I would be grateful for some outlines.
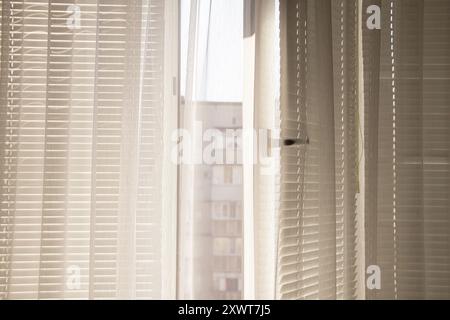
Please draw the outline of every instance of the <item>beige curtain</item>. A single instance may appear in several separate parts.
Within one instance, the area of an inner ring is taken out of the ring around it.
[[[280,298],[295,298],[440,299],[450,299],[449,157],[450,111],[449,104],[450,2],[435,0],[357,1],[287,1],[281,1],[281,139],[288,145],[281,148],[281,165],[277,286]],[[367,10],[372,5],[380,7],[381,29],[369,29],[366,23],[375,11]],[[373,270],[379,267],[380,287],[366,286],[367,270]]]
[[[184,89],[178,92],[178,0],[78,0],[70,5],[61,0],[0,0],[0,177],[0,299],[58,299],[173,298],[191,298],[330,299],[450,299],[450,0],[258,0],[242,2],[252,14],[241,22],[241,1],[187,0],[190,13]],[[209,120],[207,128],[257,129],[243,144],[243,164],[225,167],[181,165],[178,179],[176,164],[171,160],[173,131],[180,125],[195,137],[195,120]],[[367,271],[379,269],[380,287],[366,286]],[[369,29],[366,23],[380,7],[380,29]],[[185,95],[184,103],[178,123],[178,95]],[[246,23],[242,42],[240,22]],[[222,39],[231,54],[226,57]]]
[[[280,156],[277,146],[279,138],[279,57],[279,6],[276,0],[261,0],[259,1],[248,1],[251,5],[247,17],[248,22],[251,26],[246,41],[253,41],[254,49],[254,54],[247,53],[254,64],[254,72],[251,85],[254,95],[253,105],[248,106],[254,114],[253,122],[248,126],[254,129],[254,140],[257,152],[254,156],[255,166],[248,166],[253,169],[253,210],[252,219],[246,220],[252,223],[253,229],[244,240],[252,240],[252,245],[248,247],[253,253],[252,265],[244,276],[251,285],[246,293],[248,297],[259,299],[276,299],[276,283],[277,219],[279,188],[279,164]],[[244,202],[249,199],[245,197]]]
[[[365,112],[366,128],[365,132],[366,180],[366,265],[379,265],[382,273],[380,290],[366,290],[367,298],[390,299],[450,299],[450,95],[450,2],[435,0],[397,0],[393,1],[378,1],[381,11],[381,30],[364,30],[364,50]]]
[[[167,234],[171,228],[162,226],[171,212],[164,205],[170,186],[164,178],[164,133],[171,121],[166,91],[172,92],[172,85],[166,87],[166,65],[171,56],[164,22],[170,20],[166,10],[172,2],[155,0],[141,1],[94,0],[78,1],[69,6],[66,1],[11,1],[0,1],[2,7],[0,148],[1,158],[0,297],[12,299],[81,298],[159,298],[169,291],[166,287],[172,284],[163,270],[170,270],[163,255],[175,253],[164,246],[169,242]]]
[[[311,1],[302,0],[294,1],[280,1],[281,42],[281,162],[277,284],[279,297],[283,299],[348,299],[357,297],[357,290],[356,227],[357,223],[356,196],[358,192],[358,83],[358,1],[331,1],[327,0]]]

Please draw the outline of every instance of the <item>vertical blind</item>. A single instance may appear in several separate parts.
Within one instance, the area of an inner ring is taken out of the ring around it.
[[[162,151],[164,115],[164,18],[166,0],[129,1],[121,0],[80,0],[69,6],[67,0],[3,1],[1,7],[1,147],[0,290],[0,298],[161,298]]]
[[[356,210],[356,194],[358,190],[358,77],[358,8],[357,1],[328,1],[286,0],[280,2],[281,64],[281,137],[297,144],[281,147],[281,164],[278,260],[278,296],[284,299],[319,299],[353,298],[357,297],[356,232],[357,217]]]

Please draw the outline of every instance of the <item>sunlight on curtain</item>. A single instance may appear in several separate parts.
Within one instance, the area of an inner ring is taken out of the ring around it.
[[[69,6],[66,1],[13,1],[2,1],[2,27],[1,70],[1,191],[0,297],[13,299],[24,298],[161,298],[163,289],[162,248],[163,128],[168,116],[164,111],[164,69],[167,45],[164,26],[166,7],[172,2],[156,0],[135,1],[83,0]]]
[[[287,0],[280,1],[281,45],[281,137],[297,143],[290,145],[283,145],[281,151],[281,166],[277,284],[277,295],[283,299],[349,299],[357,297],[357,245],[356,230],[357,218],[356,201],[358,174],[358,133],[357,129],[358,97],[358,48],[357,43],[358,11],[357,1],[328,1]]]

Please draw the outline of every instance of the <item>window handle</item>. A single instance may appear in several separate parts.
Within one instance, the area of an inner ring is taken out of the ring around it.
[[[308,145],[310,142],[309,137],[305,137],[307,138],[303,138],[287,139],[283,139],[283,145],[286,146],[306,145]]]

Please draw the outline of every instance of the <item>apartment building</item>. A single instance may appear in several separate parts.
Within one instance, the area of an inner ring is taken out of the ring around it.
[[[222,148],[215,148],[213,152],[221,153],[224,157],[231,152],[235,157],[235,164],[226,163],[209,165],[205,164],[197,165],[195,169],[195,181],[196,197],[194,213],[193,257],[194,298],[240,299],[242,295],[243,282],[242,263],[242,199],[243,195],[242,184],[242,166],[240,146],[236,138],[235,143],[229,143]],[[219,130],[224,133],[231,130],[238,132],[242,127],[240,103],[224,103],[206,102],[197,104],[197,121],[201,121],[204,130],[213,129]]]

